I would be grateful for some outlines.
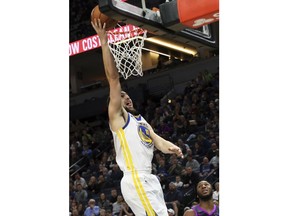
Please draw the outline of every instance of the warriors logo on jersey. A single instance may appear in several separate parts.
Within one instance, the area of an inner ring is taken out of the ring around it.
[[[153,142],[150,136],[150,133],[146,124],[144,123],[139,123],[138,126],[138,134],[141,140],[142,144],[147,147],[150,148],[153,146]]]

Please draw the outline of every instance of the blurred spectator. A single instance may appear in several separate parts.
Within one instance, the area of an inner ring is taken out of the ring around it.
[[[88,133],[89,127],[87,129],[83,129],[82,132],[82,141],[85,140],[89,143],[92,142],[92,137],[90,133]]]
[[[110,203],[106,198],[106,197],[105,193],[101,193],[99,198],[98,205],[100,208],[104,208],[105,210],[110,209]]]
[[[92,159],[92,151],[86,141],[84,141],[83,144],[82,156],[86,157],[88,160]]]
[[[219,147],[219,132],[215,137],[215,141],[218,147]]]
[[[213,200],[215,203],[216,201],[218,205],[219,203],[219,182],[216,182],[214,185],[215,190],[213,192],[213,196],[212,194]]]
[[[74,131],[74,138],[78,141],[82,141],[82,131],[85,127],[85,125],[79,120],[77,120],[75,121],[76,131]]]
[[[79,158],[78,154],[76,150],[72,150],[74,151],[71,151],[71,153],[69,161],[69,165],[71,166],[73,165],[72,171],[71,169],[70,172],[74,172],[80,168],[78,164],[75,163],[79,160]]]
[[[185,143],[184,143],[182,139],[178,139],[176,143],[174,144],[176,145],[180,148],[181,148],[183,155],[187,154],[187,150],[190,149],[189,145]]]
[[[78,146],[76,142],[75,143],[73,142],[70,146],[70,150],[71,152],[75,151],[75,152],[79,151]]]
[[[100,210],[99,206],[95,205],[96,204],[94,199],[90,199],[88,202],[88,206],[85,211],[84,214],[84,216],[99,216],[100,212]]]
[[[165,195],[165,199],[166,205],[168,209],[171,208],[174,210],[176,216],[178,216],[178,214],[179,208],[183,198],[183,193],[179,190],[176,187],[175,183],[171,182],[169,184],[169,190]]]
[[[72,216],[80,216],[77,209],[73,209],[72,212]]]
[[[106,210],[106,216],[112,216],[112,211],[110,210]]]
[[[185,134],[186,132],[187,121],[186,120],[184,116],[185,115],[179,114],[180,113],[176,110],[181,108],[178,107],[180,106],[176,106],[175,114],[173,118],[174,135],[175,136],[179,136],[181,134]]]
[[[114,187],[114,183],[113,180],[110,175],[109,172],[112,172],[110,171],[105,167],[103,170],[103,175],[106,183],[104,187],[106,188],[113,187]],[[120,180],[116,180],[119,182],[120,182]]]
[[[114,164],[112,170],[108,172],[110,172],[110,178],[114,181],[120,181],[122,179],[123,175],[123,173],[119,168],[118,164]]]
[[[219,130],[218,117],[219,116],[215,116],[212,120],[207,121],[206,125],[205,126],[205,130],[206,132],[213,131],[217,131]]]
[[[187,163],[186,161],[185,167],[192,167],[192,170],[199,173],[200,169],[200,165],[198,161],[197,160],[192,158],[192,155],[188,155],[187,158]]]
[[[95,176],[91,176],[89,180],[87,189],[88,195],[89,198],[93,198],[95,195],[99,193],[101,188],[97,181],[97,180]]]
[[[200,180],[199,176],[200,175],[191,169],[193,168],[189,166],[185,168],[182,172],[181,179],[182,177],[183,184],[183,188],[191,188],[195,186],[199,181]]]
[[[190,104],[191,103],[187,102],[187,98],[185,101],[183,99],[182,103],[183,101],[181,108],[181,112],[185,115],[183,116],[187,116],[189,113],[190,108]]]
[[[100,212],[99,216],[106,216],[106,210],[104,208],[100,208]]]
[[[92,176],[97,176],[97,172],[98,168],[94,160],[95,159],[90,159],[89,162],[89,164],[85,171],[82,172],[82,176],[84,176],[87,180],[90,176],[94,175]]]
[[[174,158],[175,159],[179,159],[177,157],[177,155],[171,154],[165,157],[169,160],[166,160],[168,165],[168,168],[170,168],[173,163]]]
[[[157,176],[159,177],[159,181],[161,185],[161,187],[163,191],[164,194],[168,189],[169,187],[168,188],[169,183],[166,176],[163,174],[161,173]]]
[[[158,176],[160,174],[162,174],[166,176],[168,175],[168,170],[169,168],[166,164],[166,162],[164,158],[162,158],[159,160],[159,164],[157,168],[157,172]]]
[[[79,204],[81,203],[82,205],[86,205],[87,200],[88,196],[88,194],[86,190],[81,187],[83,186],[79,183],[78,185],[77,183],[77,192],[75,194],[75,199],[78,203]]]
[[[183,167],[178,163],[178,159],[176,158],[175,157],[172,161],[172,163],[169,169],[168,170],[168,174],[171,176],[180,175],[182,171]]]
[[[149,97],[146,101],[145,112],[144,118],[148,121],[146,122],[151,122],[153,118],[156,107],[156,103],[151,99]]]
[[[112,204],[112,212],[113,216],[117,215],[117,216],[119,215],[122,208],[122,204],[124,200],[123,199],[122,195],[118,195],[117,197],[117,201],[116,202]]]
[[[152,162],[156,168],[156,172],[154,173],[157,173],[157,169],[160,163],[160,160],[164,157],[160,151],[156,149],[154,153],[153,159]]]
[[[210,165],[209,160],[206,156],[205,158],[204,156],[203,161],[200,166],[200,172],[199,174],[201,178],[202,176],[202,179],[206,179],[204,178],[210,175],[214,172],[214,168],[213,164],[211,164]]]
[[[87,184],[85,179],[84,178],[80,176],[80,173],[76,173],[74,177],[75,177],[74,185],[74,189],[76,189],[78,184],[81,184],[82,188],[85,189],[87,188]]]
[[[97,184],[98,184],[100,188],[108,188],[111,184],[108,182],[106,180],[103,175],[99,175]]]
[[[70,209],[70,213],[71,211],[73,215],[73,210],[76,210],[78,215],[78,203],[74,198],[71,203]]]
[[[211,145],[211,144],[207,138],[202,134],[199,134],[196,139],[197,139],[197,143],[199,144],[199,148],[201,146],[203,152],[201,153],[204,155],[206,155],[207,152]],[[193,152],[193,149],[192,150]]]
[[[169,136],[173,131],[172,127],[168,123],[166,119],[165,119],[161,121],[160,119],[158,130],[159,135],[164,136]]]
[[[192,140],[196,138],[197,137],[195,133],[191,133],[186,140],[187,142],[191,142],[189,141]],[[189,144],[190,149],[191,147],[191,145]],[[190,121],[190,120],[189,119],[189,121]],[[190,123],[189,122],[189,124],[190,124]]]
[[[176,175],[175,178],[175,182],[174,182],[176,186],[177,189],[181,189],[183,185],[183,183],[180,175]]]
[[[110,199],[109,200],[111,207],[113,206],[111,205],[117,201],[118,192],[116,188],[112,188],[114,189],[111,189]]]
[[[115,164],[117,164],[116,161],[116,153],[114,148],[112,148],[110,153],[107,159],[108,166],[110,166],[107,168],[112,169]]]
[[[210,120],[211,119],[212,119],[216,116],[217,116],[219,111],[217,105],[216,107],[215,102],[214,100],[210,100],[208,105],[209,107],[209,111],[210,115],[208,116]]]
[[[69,196],[71,199],[72,201],[74,198],[75,194],[74,185],[73,187],[73,182],[69,182]]]
[[[84,205],[85,204],[79,203],[78,207],[78,211],[79,215],[82,215],[80,216],[84,215],[84,210],[85,212]]]
[[[202,146],[202,145],[199,144],[199,142],[195,142],[194,146],[192,148],[192,155],[193,155],[196,160],[197,158],[197,160],[202,158],[204,155],[204,150]]]
[[[218,169],[219,165],[219,149],[216,150],[216,155],[214,157],[213,156],[209,162],[211,164],[213,164],[214,168],[217,169]]]
[[[184,161],[183,159],[184,166],[186,166],[187,158],[188,155],[191,156],[193,155],[191,148],[187,148],[186,154],[184,156]]]
[[[127,204],[125,201],[123,201],[120,212],[119,216],[132,216],[134,215],[131,209]]]
[[[217,155],[216,154],[218,147],[216,143],[212,143],[211,146],[211,147],[208,151],[206,157],[207,155],[208,160],[209,160],[213,159],[211,158]]]
[[[104,164],[100,162],[98,166],[98,176],[101,175],[102,175],[106,172],[104,171],[106,167],[105,166]]]
[[[103,169],[104,167],[108,169],[109,167],[108,156],[108,152],[104,151],[106,152],[103,152],[100,163],[100,166],[101,164]]]

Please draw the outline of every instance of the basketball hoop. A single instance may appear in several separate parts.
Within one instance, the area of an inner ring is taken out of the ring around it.
[[[122,29],[122,28],[111,30],[107,32],[108,36],[110,50],[115,60],[116,65],[118,72],[122,75],[125,80],[132,75],[135,76],[143,76],[142,67],[142,59],[141,61],[142,53],[142,49],[144,45],[144,40],[147,36],[147,31],[141,28],[134,26],[130,25],[127,27]]]

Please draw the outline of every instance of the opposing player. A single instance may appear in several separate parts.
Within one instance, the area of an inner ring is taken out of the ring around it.
[[[103,27],[99,19],[91,22],[93,27],[99,36],[102,48],[102,53],[106,77],[109,83],[110,90],[109,97],[110,99],[108,107],[109,124],[113,137],[117,163],[124,174],[121,183],[121,191],[125,200],[132,210],[135,215],[140,216],[151,216],[156,214],[159,216],[166,216],[168,215],[161,186],[159,181],[155,175],[151,174],[151,162],[152,162],[154,146],[164,153],[171,154],[175,153],[178,157],[183,157],[181,149],[175,145],[159,136],[154,132],[152,128],[140,114],[134,109],[132,101],[127,93],[121,90],[118,71],[117,71],[113,57],[109,49],[107,36],[104,23]]]
[[[197,185],[196,189],[197,191],[197,195],[199,199],[199,204],[192,207],[192,209],[185,211],[184,215],[182,216],[219,216],[219,208],[218,206],[214,204],[212,197],[213,193],[212,186],[209,182],[205,181],[200,181]]]

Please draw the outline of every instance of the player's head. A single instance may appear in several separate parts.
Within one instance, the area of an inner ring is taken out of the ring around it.
[[[129,96],[125,91],[121,91],[122,106],[124,107],[127,112],[129,112],[134,115],[139,115],[139,112],[134,108],[133,103],[133,102]],[[106,100],[107,106],[108,106],[110,102],[110,96],[108,96],[107,101]]]
[[[129,109],[133,109],[133,102],[129,96],[125,91],[121,91],[122,104],[124,107]]]
[[[203,201],[207,201],[212,199],[213,192],[212,185],[208,182],[204,180],[203,180],[199,182],[196,187],[197,195],[199,199],[199,200]]]
[[[129,96],[125,91],[121,91],[122,106],[126,109],[127,112],[129,112],[134,115],[138,115],[139,114],[135,108],[134,109],[133,102]]]

